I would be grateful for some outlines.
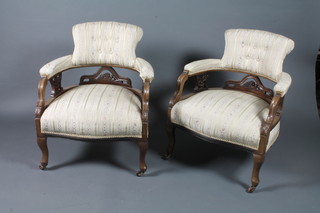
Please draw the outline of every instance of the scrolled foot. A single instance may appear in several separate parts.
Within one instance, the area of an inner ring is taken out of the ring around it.
[[[41,170],[45,170],[46,169],[47,163],[40,163],[39,168]]]
[[[136,175],[136,176],[140,177],[144,176],[145,171],[141,170],[137,172]]]
[[[248,187],[246,191],[247,193],[251,193],[255,191],[256,187],[252,186]]]

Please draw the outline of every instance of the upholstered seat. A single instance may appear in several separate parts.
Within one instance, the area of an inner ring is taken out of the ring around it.
[[[38,145],[42,152],[42,157],[39,167],[44,170],[48,163],[48,157],[47,136],[57,136],[83,140],[104,140],[108,139],[129,140],[134,140],[138,141],[140,151],[138,176],[143,175],[147,168],[145,158],[148,146],[148,125],[149,95],[150,85],[154,75],[152,66],[145,60],[136,56],[135,49],[143,34],[143,30],[138,26],[126,23],[112,22],[89,22],[73,25],[72,31],[74,43],[74,49],[73,53],[55,59],[44,65],[40,70],[41,79],[38,88],[38,100],[36,108],[35,119]],[[78,85],[63,87],[62,82],[62,73],[72,69],[86,67],[100,67],[96,73],[82,76]],[[142,89],[132,88],[131,78],[120,76],[117,72],[118,68],[139,74],[142,81]],[[51,86],[51,99],[46,99],[46,89],[49,82]]]
[[[142,128],[141,115],[141,104],[139,98],[131,91],[126,88],[116,85],[93,84],[89,85],[82,85],[72,89],[63,94],[53,101],[44,112],[41,118],[41,132],[47,134],[61,135],[79,138],[87,138],[91,139],[100,138],[110,138],[141,137]]]
[[[248,148],[257,150],[260,140],[260,127],[265,119],[267,118],[269,110],[268,108],[269,104],[265,101],[255,96],[248,94],[242,92],[222,89],[212,89],[200,92],[188,98],[177,103],[173,108],[171,112],[171,122],[191,130],[203,136],[243,146]],[[279,133],[280,121],[275,128],[271,131],[267,149],[274,143]]]
[[[249,29],[230,29],[225,32],[225,49],[221,59],[210,58],[191,62],[185,65],[183,72],[178,78],[176,90],[169,103],[168,112],[167,132],[169,137],[169,143],[164,159],[168,159],[172,155],[175,142],[175,132],[176,126],[200,138],[212,142],[219,140],[220,144],[229,144],[253,153],[253,160],[254,164],[251,179],[251,185],[246,192],[253,192],[259,183],[259,174],[261,166],[264,161],[265,154],[275,142],[279,134],[281,113],[284,97],[291,84],[291,76],[282,70],[284,58],[294,49],[294,42],[290,39],[278,34],[265,31]],[[235,72],[245,74],[241,81],[225,81],[223,88],[209,88],[206,83],[209,73],[218,72],[219,71]],[[195,93],[182,95],[186,81],[192,77],[196,80]],[[264,78],[274,85],[273,90],[264,86],[260,78]]]

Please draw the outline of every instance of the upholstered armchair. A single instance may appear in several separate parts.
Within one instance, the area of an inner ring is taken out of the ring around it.
[[[136,57],[135,49],[143,34],[142,28],[134,25],[114,22],[91,22],[75,25],[72,30],[74,42],[74,49],[73,54],[56,59],[45,65],[40,70],[41,78],[38,87],[38,101],[36,106],[35,121],[37,136],[37,142],[42,152],[42,157],[39,167],[44,170],[48,163],[47,137],[52,136],[90,141],[101,140],[138,140],[140,151],[139,161],[140,169],[137,173],[138,177],[143,175],[147,168],[145,160],[148,144],[148,121],[149,99],[149,88],[154,75],[152,66],[144,59]],[[79,85],[67,87],[63,87],[61,81],[63,72],[74,68],[85,67],[97,67],[101,67],[94,75],[85,75],[81,77]],[[130,78],[123,78],[116,72],[116,67],[137,72],[142,80],[142,91],[132,87]],[[51,86],[51,98],[46,99],[46,87],[49,82]]]
[[[233,145],[253,153],[253,169],[251,181],[251,185],[246,192],[253,192],[259,183],[259,174],[260,168],[265,158],[265,154],[276,140],[279,134],[280,123],[283,101],[291,83],[291,76],[282,70],[284,58],[289,54],[294,47],[294,42],[286,37],[265,31],[244,29],[232,29],[225,32],[225,50],[222,59],[206,59],[192,62],[186,65],[183,72],[178,78],[176,90],[169,103],[167,130],[169,137],[169,142],[166,154],[163,158],[168,159],[172,154],[175,142],[175,129],[178,127],[207,141]],[[243,73],[247,75],[240,81],[226,81],[223,88],[208,88],[206,83],[209,73],[216,71],[225,71]],[[195,75],[197,81],[194,93],[182,95],[184,88],[185,82]],[[273,90],[266,87],[262,84],[260,77],[274,82]]]

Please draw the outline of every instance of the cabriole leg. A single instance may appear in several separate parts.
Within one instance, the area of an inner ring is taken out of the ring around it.
[[[146,170],[147,170],[147,166],[145,162],[145,158],[147,151],[148,147],[148,143],[147,140],[143,140],[143,139],[138,141],[140,151],[139,160],[139,164],[140,170],[135,174],[139,177],[143,176]]]
[[[42,155],[39,167],[42,170],[44,170],[46,167],[48,163],[48,159],[49,153],[48,155],[47,139],[46,137],[37,137],[37,143],[42,153]]]
[[[252,184],[247,190],[248,193],[252,193],[255,190],[259,183],[259,177],[260,169],[264,161],[265,157],[265,155],[264,154],[260,154],[254,153],[253,156],[254,165],[253,167],[252,176],[251,180]]]
[[[166,152],[166,153],[162,158],[165,160],[169,159],[171,156],[173,152],[175,143],[175,128],[171,123],[167,125],[167,133],[169,140],[168,146]]]

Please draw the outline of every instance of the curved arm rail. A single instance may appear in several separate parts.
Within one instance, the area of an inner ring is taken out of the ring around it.
[[[110,64],[97,64],[79,65],[75,65],[72,61],[72,55],[68,55],[56,59],[48,63],[41,68],[39,72],[40,72],[41,77],[45,77],[48,79],[50,79],[58,74],[70,69],[75,68],[85,67],[102,66],[107,66],[123,68],[135,71],[140,73],[140,76],[143,81],[149,80],[150,82],[153,80],[154,76],[154,72],[152,66],[145,60],[141,58],[137,58],[134,67],[126,67]]]
[[[288,73],[284,72],[282,72],[279,79],[277,83],[274,87],[274,91],[279,94],[282,96],[280,97],[284,97],[284,96],[287,92],[290,86],[292,81],[291,77]]]
[[[152,67],[150,63],[145,60],[141,58],[136,58],[136,61],[134,67],[140,74],[141,79],[143,79],[143,81],[149,80],[150,82],[151,83],[154,77],[154,72]]]
[[[189,76],[191,76],[199,74],[205,72],[212,71],[223,70],[226,68],[222,67],[221,59],[204,59],[202,60],[194,61],[186,65],[185,65],[184,69],[188,71],[189,71]]]
[[[180,99],[181,98],[185,83],[188,79],[189,76],[188,75],[189,72],[185,70],[184,70],[180,76],[178,78],[175,92],[169,103],[168,111],[168,115],[171,120],[171,112],[172,108]]]

